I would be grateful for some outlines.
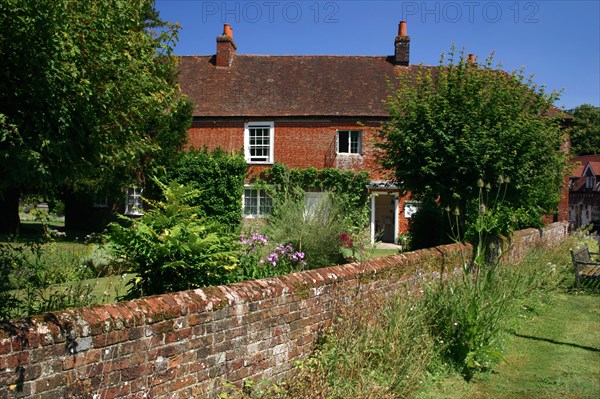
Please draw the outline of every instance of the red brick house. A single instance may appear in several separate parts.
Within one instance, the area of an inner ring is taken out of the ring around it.
[[[390,118],[384,102],[391,93],[389,84],[399,74],[411,74],[424,66],[409,65],[410,38],[406,32],[406,23],[401,21],[394,41],[393,56],[279,56],[238,54],[231,27],[225,23],[223,34],[216,38],[217,46],[215,55],[180,57],[179,83],[182,91],[193,102],[193,121],[189,133],[189,142],[192,147],[213,149],[219,146],[227,151],[243,151],[250,166],[250,174],[254,175],[278,161],[290,167],[336,168],[368,171],[371,182],[368,188],[371,195],[371,240],[375,240],[376,232],[382,242],[397,242],[398,234],[408,231],[408,221],[418,205],[402,195],[400,191],[376,165],[373,144],[381,124]],[[268,198],[264,192],[248,186],[243,199],[245,217],[261,216],[261,210],[268,208]],[[564,198],[559,207],[558,220],[566,220],[568,198]]]
[[[595,230],[600,230],[600,155],[587,155],[573,158],[573,161],[576,165],[572,171],[569,183],[569,222],[571,229],[575,229],[592,225]]]
[[[239,151],[243,149],[252,174],[259,172],[277,161],[291,167],[337,168],[369,171],[371,199],[371,222],[372,238],[377,230],[383,242],[396,242],[399,233],[407,231],[407,220],[414,208],[376,167],[374,155],[373,140],[378,129],[389,117],[383,101],[391,93],[387,82],[397,74],[419,66],[409,66],[409,37],[406,33],[406,24],[401,21],[392,56],[274,56],[237,54],[231,27],[226,24],[223,35],[217,37],[217,55],[180,57],[180,69],[179,82],[182,90],[194,104],[193,121],[189,133],[191,146],[213,149],[219,146],[228,151]],[[263,192],[249,187],[245,190],[244,217],[260,216],[261,202],[266,200]]]

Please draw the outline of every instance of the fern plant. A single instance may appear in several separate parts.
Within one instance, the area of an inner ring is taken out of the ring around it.
[[[173,182],[166,184],[154,179],[164,198],[158,201],[142,198],[149,208],[138,220],[120,215],[120,223],[112,223],[107,238],[115,254],[129,262],[138,276],[130,286],[128,297],[135,297],[165,293],[225,283],[229,272],[237,266],[236,250],[237,244],[234,238],[214,222],[206,222],[199,207],[191,205],[201,191]]]

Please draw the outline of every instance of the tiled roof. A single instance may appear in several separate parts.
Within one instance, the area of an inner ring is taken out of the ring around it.
[[[571,173],[571,176],[575,176],[578,177],[582,176],[585,169],[589,162],[591,168],[593,172],[596,176],[600,176],[600,154],[596,154],[594,155],[587,155],[575,157],[572,159],[572,163],[576,164]]]
[[[236,54],[229,68],[217,68],[214,64],[214,56],[183,56],[179,58],[179,75],[178,80],[182,90],[194,104],[193,116],[202,117],[323,116],[384,117],[389,115],[383,103],[390,93],[388,80],[395,81],[394,77],[396,73],[415,71],[422,66],[395,66],[389,57],[361,56],[280,56],[242,55]]]

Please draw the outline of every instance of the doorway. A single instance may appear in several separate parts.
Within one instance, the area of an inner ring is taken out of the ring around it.
[[[398,212],[398,197],[395,193],[383,192],[373,192],[371,199],[371,242],[380,241],[386,243],[396,243],[397,237],[398,222],[397,218]]]

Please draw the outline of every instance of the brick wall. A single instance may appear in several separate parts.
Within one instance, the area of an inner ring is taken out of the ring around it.
[[[283,378],[291,372],[293,361],[310,354],[321,331],[329,325],[340,307],[352,305],[357,298],[366,307],[371,296],[388,295],[419,283],[421,274],[453,270],[469,255],[470,247],[455,244],[372,260],[361,264],[350,264],[291,274],[279,277],[150,297],[126,302],[58,312],[3,323],[0,327],[0,398],[167,398],[212,397],[219,378],[231,381],[254,377]],[[526,250],[539,245],[551,245],[563,239],[566,233],[566,225],[557,223],[541,231],[531,229],[516,233],[514,258],[522,257]]]
[[[308,119],[299,121],[295,120],[275,120],[274,151],[274,160],[293,168],[304,168],[313,167],[319,169],[337,166],[341,169],[365,170],[369,172],[372,180],[382,180],[385,176],[378,170],[375,162],[374,147],[375,135],[381,122],[367,122],[355,120],[312,120]],[[188,132],[189,136],[188,145],[198,148],[206,147],[212,150],[219,146],[228,151],[242,151],[244,146],[244,120],[224,120],[222,121],[195,121]],[[335,152],[337,130],[363,130],[363,154],[354,162],[339,162],[332,164],[327,163],[328,155],[331,151]],[[269,122],[274,120],[268,117],[259,120],[263,122]],[[264,167],[251,167],[259,170]]]

